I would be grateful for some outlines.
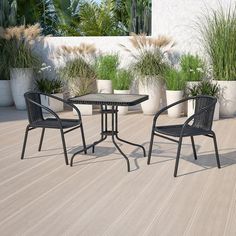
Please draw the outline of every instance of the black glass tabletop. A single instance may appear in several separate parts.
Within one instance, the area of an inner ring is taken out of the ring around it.
[[[130,94],[109,94],[101,93],[98,93],[94,94],[88,94],[81,96],[70,98],[67,100],[70,102],[78,104],[87,104],[104,105],[123,106],[131,106],[136,105],[144,101],[148,100],[148,95]]]

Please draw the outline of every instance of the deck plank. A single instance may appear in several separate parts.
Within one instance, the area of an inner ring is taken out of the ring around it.
[[[236,119],[224,119],[214,122],[213,127],[217,135],[222,169],[217,168],[214,154],[212,140],[202,137],[196,137],[197,151],[199,155],[198,161],[194,161],[190,140],[184,139],[178,177],[173,179],[176,150],[176,145],[162,139],[155,139],[153,151],[152,164],[148,167],[140,149],[124,144],[120,146],[124,152],[129,154],[132,172],[127,173],[125,161],[109,140],[96,147],[95,154],[81,155],[76,156],[73,169],[65,165],[60,136],[52,130],[47,131],[42,152],[38,152],[37,148],[40,135],[40,130],[33,131],[26,150],[26,159],[22,161],[20,157],[27,115],[25,111],[17,111],[13,108],[0,108],[0,235],[6,236],[19,235],[48,235],[52,236],[65,235],[110,235],[114,236],[127,235],[135,236],[142,235],[217,235],[232,236],[236,234],[236,147],[235,143],[236,135]],[[148,149],[152,122],[152,116],[145,116],[138,112],[132,111],[126,116],[120,116],[120,135],[126,139],[142,144]],[[100,117],[97,113],[92,116],[83,117],[84,126],[87,144],[99,137]],[[81,147],[81,140],[80,133],[75,131],[69,134],[66,138],[69,156],[76,150]],[[181,123],[185,118],[171,119],[164,115],[160,117],[159,124],[170,123]],[[59,115],[73,117],[72,112],[66,111]]]

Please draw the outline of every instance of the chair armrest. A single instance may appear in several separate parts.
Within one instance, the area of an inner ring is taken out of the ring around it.
[[[44,95],[52,98],[62,102],[63,103],[64,103],[71,107],[75,109],[77,113],[80,120],[81,120],[81,114],[78,108],[72,103],[67,101],[67,100],[59,98],[59,97],[49,94],[43,93],[39,93],[42,95]]]
[[[189,100],[195,99],[196,97],[195,95],[194,97],[190,97],[186,98],[183,99],[173,103],[163,108],[156,113],[153,119],[153,125],[155,125],[158,117],[164,112],[170,108],[179,104],[185,102]]]
[[[59,116],[52,110],[45,106],[34,101],[29,98],[27,98],[28,101],[34,104],[39,107],[40,107],[45,110],[47,111],[56,118],[62,128],[62,124]]]

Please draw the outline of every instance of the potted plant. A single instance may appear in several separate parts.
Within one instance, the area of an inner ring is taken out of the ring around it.
[[[35,81],[37,91],[48,94],[52,94],[55,96],[63,99],[63,92],[62,94],[63,85],[61,81],[57,79],[50,80],[45,78],[40,78]],[[41,95],[41,104],[47,107],[56,112],[64,111],[63,110],[63,103],[54,99],[50,97],[44,96],[46,95]],[[48,112],[44,110],[45,114],[46,113]]]
[[[12,94],[10,87],[10,79],[9,70],[6,66],[8,58],[7,57],[6,58],[4,46],[5,48],[5,39],[0,39],[0,62],[1,60],[0,67],[0,106],[9,106],[13,105],[13,101]],[[2,0],[0,4],[0,26],[3,27],[7,27],[11,26],[16,25],[16,21],[17,17],[16,15],[17,11],[16,2],[15,0],[10,4],[8,0]]]
[[[189,53],[182,55],[180,59],[180,68],[182,72],[182,76],[186,77],[184,78],[187,83],[188,87],[189,86],[196,84],[204,78],[206,73],[204,61],[197,55],[193,55]]]
[[[37,91],[47,94],[53,94],[53,95],[63,99],[63,84],[61,80],[57,79],[49,79],[49,72],[51,72],[51,66],[47,66],[46,63],[43,63],[42,66],[38,72],[39,76],[39,77],[35,82],[35,86]],[[41,102],[44,106],[48,107],[54,111],[57,112],[63,111],[63,103],[52,98],[44,95],[41,95]],[[47,113],[48,112],[44,110],[44,112],[46,112]]]
[[[182,99],[183,97],[185,85],[185,82],[182,71],[178,71],[176,68],[172,67],[167,67],[167,68],[164,73],[165,84],[166,86],[166,91],[167,105],[169,105],[177,101]],[[183,104],[180,104],[168,109],[168,116],[178,118],[176,117],[180,117],[183,110]]]
[[[189,53],[185,54],[183,54],[180,58],[180,69],[182,72],[183,77],[186,82],[186,86],[189,87],[193,86],[199,83],[206,75],[205,63],[204,62],[198,55],[193,55]],[[187,114],[187,102],[185,103],[183,103],[183,112],[186,116]]]
[[[159,109],[162,90],[164,89],[163,80],[163,73],[167,65],[166,59],[164,55],[166,51],[174,45],[170,39],[164,36],[153,38],[148,37],[143,34],[139,35],[134,35],[130,40],[132,46],[132,50],[122,45],[126,50],[130,53],[134,60],[132,64],[136,77],[139,83],[139,94],[149,94],[149,99],[141,104],[142,109],[144,114],[151,115],[155,114]]]
[[[85,60],[83,57],[77,57],[79,58],[68,60],[66,63],[60,70],[60,72],[61,78],[68,82],[69,91],[72,96],[79,96],[94,92],[96,87],[95,72],[93,66],[87,62]],[[76,104],[76,105],[79,109],[82,115],[92,115],[92,105],[80,104]]]
[[[8,60],[6,56],[5,58],[4,51],[5,41],[4,39],[0,39],[0,62],[1,60],[0,67],[0,106],[9,106],[13,105],[13,101],[12,94],[10,86],[10,79],[9,70],[5,65],[7,62],[4,60]]]
[[[108,54],[106,55],[102,55],[97,58],[95,65],[96,74],[97,80],[96,79],[97,85],[97,89],[98,93],[112,93],[112,79],[115,77],[118,65],[119,65],[119,58],[117,54]]]
[[[41,30],[39,24],[35,25],[26,27],[24,26],[20,26],[3,29],[1,31],[0,37],[6,40],[4,50],[4,55],[7,59],[5,60],[6,64],[4,66],[10,70],[10,81],[13,98],[15,105],[17,109],[26,109],[26,106],[24,98],[24,93],[33,89],[33,68],[38,65],[39,59],[33,51],[32,46],[37,39],[42,39],[39,37]]]
[[[187,90],[187,95],[189,96],[206,95],[216,97],[218,100],[215,107],[214,115],[213,120],[219,120],[219,112],[220,108],[219,101],[220,88],[218,84],[213,82],[209,80],[203,80],[198,84],[196,84],[192,86],[188,87],[187,86],[186,92]],[[189,100],[188,103],[188,117],[189,117],[194,114],[195,105],[193,100]]]
[[[220,104],[220,115],[224,117],[231,117],[236,115],[236,71],[235,67],[236,57],[236,26],[236,7],[230,7],[226,10],[221,6],[220,8],[215,10],[213,9],[206,15],[200,23],[199,26],[202,38],[203,45],[206,52],[208,56],[209,62],[212,68],[213,77],[217,82],[221,88],[219,100]]]
[[[114,94],[129,94],[130,92],[130,87],[132,83],[133,79],[133,75],[132,75],[131,71],[124,69],[119,69],[116,74],[112,81],[112,85],[114,90]],[[128,107],[126,106],[120,106],[119,109],[119,113],[117,113],[123,115],[127,114],[128,110]]]

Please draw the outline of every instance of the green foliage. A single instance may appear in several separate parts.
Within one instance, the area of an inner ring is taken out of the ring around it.
[[[226,12],[222,5],[220,8],[216,10],[212,9],[204,15],[204,18],[200,21],[199,25],[199,29],[201,33],[202,37],[201,39],[205,50],[210,60],[211,65],[213,70],[213,75],[214,79],[219,80],[236,80],[236,39],[236,5],[234,8],[230,7]]]
[[[61,93],[63,88],[63,84],[61,80],[56,80],[58,79],[51,80],[43,78],[39,79],[38,79],[35,81],[36,89],[41,92],[44,93],[50,94]]]
[[[33,52],[30,46],[31,45],[26,44],[25,42],[19,41],[16,39],[12,39],[5,42],[4,54],[5,56],[4,64],[1,66],[5,66],[8,68],[34,68],[38,66],[40,61],[38,56]]]
[[[17,13],[19,17],[19,23],[22,24],[27,25],[31,25],[39,22],[43,30],[42,31],[44,35],[52,34],[53,35],[59,35],[59,28],[58,30],[59,21],[55,6],[56,1],[52,0],[37,0],[39,1],[31,0],[17,0],[18,7],[17,9]]]
[[[178,70],[172,67],[167,67],[165,71],[164,72],[164,78],[167,90],[175,90],[175,91],[179,90],[183,90],[185,87],[186,82],[183,75],[182,71],[178,71]]]
[[[181,69],[187,81],[201,81],[205,74],[205,67],[204,63],[198,55],[192,55],[188,53],[188,54],[183,55],[180,60],[180,63]]]
[[[60,73],[62,78],[66,80],[71,80],[69,81],[77,80],[77,78],[83,77],[87,78],[91,78],[95,77],[95,73],[93,67],[81,57],[75,59],[67,61],[64,67],[60,69]]]
[[[199,83],[194,85],[187,88],[187,93],[189,96],[206,95],[216,97],[218,98],[219,97],[220,89],[219,85],[208,80],[204,80],[200,82]]]
[[[1,0],[0,3],[0,26],[5,28],[11,26],[15,26],[17,23],[17,1],[15,0],[11,1],[7,0]]]
[[[91,1],[86,1],[80,4],[80,10],[78,14],[80,20],[79,29],[82,35],[91,36],[114,36],[121,35],[123,34],[119,28],[119,25],[115,16],[114,15],[113,10],[114,6],[112,2],[112,0],[105,0],[107,1],[103,1],[99,4],[95,2]]]
[[[131,72],[131,71],[123,69],[119,69],[116,74],[112,81],[113,89],[120,90],[129,90],[133,80],[133,76]]]
[[[114,9],[113,11],[122,28],[125,32],[127,35],[132,32],[137,34],[144,33],[147,35],[151,35],[151,0],[122,0],[116,1],[118,0],[113,0],[114,4]]]
[[[144,76],[159,76],[159,78],[162,77],[162,76],[167,65],[166,64],[163,59],[163,55],[159,49],[156,49],[152,51],[146,51],[141,54],[137,55],[135,64],[134,65],[134,69],[139,75]]]
[[[6,40],[4,39],[0,39],[0,63],[1,61],[0,66],[0,80],[9,80],[10,78],[10,74],[8,64],[8,57],[6,55]]]
[[[55,11],[57,18],[57,31],[59,35],[66,36],[77,36],[81,35],[79,31],[79,24],[80,22],[78,14],[78,9],[80,9],[80,3],[84,1],[78,0],[72,0],[74,1],[68,0],[54,0],[53,3]]]
[[[97,60],[95,64],[97,79],[104,80],[111,80],[115,77],[119,63],[119,58],[117,54],[110,54],[106,55],[103,55],[97,58]]]
[[[64,67],[59,70],[60,75],[61,79],[62,79],[68,82],[70,91],[76,96],[82,95],[93,92],[94,91],[95,83],[95,72],[93,67],[81,57],[75,59],[67,61]]]

